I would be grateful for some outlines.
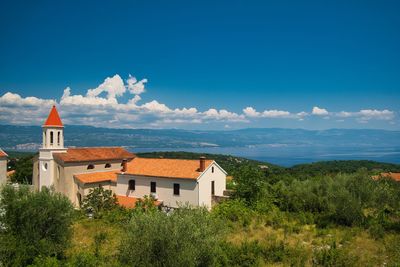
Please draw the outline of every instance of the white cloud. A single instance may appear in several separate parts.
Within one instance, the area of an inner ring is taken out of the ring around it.
[[[130,92],[135,95],[137,95],[141,94],[145,92],[145,85],[143,84],[147,83],[147,79],[143,79],[139,81],[137,81],[136,77],[134,77],[129,74],[129,78],[127,80],[127,87]]]
[[[394,118],[394,112],[386,109],[384,110],[379,110],[373,109],[375,110],[368,109],[364,109],[366,110],[360,110],[359,114],[361,118],[368,120],[371,119],[386,120],[390,120]]]
[[[152,101],[147,103],[146,103],[139,107],[147,111],[152,112],[157,112],[164,113],[171,112],[171,109],[164,104],[162,104],[155,100]]]
[[[231,127],[230,122],[245,123],[259,121],[265,119],[290,119],[302,121],[311,114],[320,116],[327,119],[331,118],[343,120],[349,118],[355,119],[361,123],[366,123],[372,120],[385,120],[390,123],[395,117],[395,112],[388,110],[364,109],[354,112],[349,111],[329,112],[325,109],[315,106],[310,114],[304,111],[292,112],[276,109],[267,109],[263,111],[257,111],[254,107],[248,106],[238,113],[225,109],[219,109],[212,107],[204,111],[200,111],[195,107],[171,107],[156,100],[142,101],[142,94],[146,91],[145,86],[147,79],[138,80],[130,74],[126,82],[117,74],[106,79],[96,88],[87,90],[84,94],[73,94],[70,87],[65,88],[58,104],[60,113],[65,124],[84,124],[101,127],[129,128],[148,127],[174,127],[174,125],[185,125],[205,123],[214,123],[226,128]],[[16,93],[6,92],[0,99],[0,123],[23,124],[30,124],[41,125],[46,117],[52,105],[57,104],[56,100],[33,97],[22,97]]]
[[[386,109],[385,110],[369,109],[364,109],[357,112],[352,112],[342,111],[335,114],[337,117],[344,118],[355,118],[360,122],[365,123],[369,121],[370,120],[390,120],[394,119],[395,115],[394,112]]]
[[[9,106],[32,106],[32,107],[36,106],[51,105],[55,104],[55,100],[45,99],[40,99],[36,97],[30,97],[22,98],[19,94],[15,94],[10,92],[6,92],[3,96],[0,97],[0,105]]]
[[[276,110],[277,109],[269,110],[264,110],[263,112],[259,112],[255,109],[252,107],[246,107],[243,111],[244,115],[250,118],[297,118],[301,119],[308,115],[305,111],[293,114],[288,111]]]
[[[206,119],[212,119],[224,121],[234,121],[238,122],[239,121],[246,122],[245,116],[242,114],[240,115],[236,113],[228,111],[224,109],[219,110],[219,111],[213,108],[212,108],[202,113],[204,114]]]
[[[246,116],[251,117],[258,117],[260,116],[260,112],[258,112],[252,107],[245,107],[247,108],[243,109],[243,112]]]
[[[108,99],[115,98],[121,96],[125,93],[126,89],[123,81],[121,77],[117,74],[112,77],[109,77],[105,79],[103,83],[98,86],[97,88],[88,90],[87,95],[89,97],[95,97],[99,96],[103,92],[107,93],[107,97]]]
[[[312,113],[313,115],[322,116],[328,115],[329,113],[326,109],[317,107],[318,106],[314,106],[312,110]]]
[[[270,118],[279,118],[290,117],[291,113],[287,111],[273,110],[265,110],[262,114],[263,117]]]

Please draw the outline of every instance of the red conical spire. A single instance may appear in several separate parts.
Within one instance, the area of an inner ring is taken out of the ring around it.
[[[43,126],[50,126],[63,127],[63,125],[57,110],[54,104],[53,106],[46,121]]]

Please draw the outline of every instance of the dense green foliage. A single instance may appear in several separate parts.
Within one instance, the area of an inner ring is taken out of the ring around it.
[[[0,211],[1,209],[0,222],[1,227],[0,234],[0,262],[5,266],[24,266],[32,262],[36,257],[41,256],[45,257],[51,256],[58,258],[62,258],[70,239],[70,226],[72,222],[73,209],[71,204],[66,197],[45,188],[39,192],[32,192],[28,186],[21,186],[18,190],[11,186],[7,186],[2,189],[0,197]]]
[[[219,242],[221,236],[222,230],[221,226],[211,217],[207,210],[201,209],[190,209],[184,207],[169,214],[158,212],[141,212],[135,213],[126,229],[126,236],[121,244],[120,251],[120,256],[121,262],[130,266],[212,266],[216,264],[220,253]]]
[[[90,189],[89,193],[83,200],[81,204],[81,208],[88,213],[92,214],[96,219],[102,216],[103,212],[111,211],[117,207],[117,200],[115,194],[110,190],[105,189],[100,186],[93,189]]]
[[[25,156],[21,157],[11,157],[9,158],[8,167],[9,170],[15,170],[15,172],[12,176],[11,178],[12,182],[14,182],[26,184],[30,184],[32,183],[33,163],[33,155],[29,154],[26,157],[26,154],[21,154]]]
[[[363,169],[373,173],[388,172],[386,171],[396,172],[400,172],[400,164],[385,163],[373,161],[365,160],[334,160],[332,161],[324,161],[306,164],[301,164],[285,169],[288,173],[299,178],[305,178],[310,177],[331,175],[335,175],[339,173],[355,173],[361,169]]]

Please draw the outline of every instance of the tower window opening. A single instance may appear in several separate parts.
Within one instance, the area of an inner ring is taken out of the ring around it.
[[[53,145],[54,138],[53,134],[54,135],[53,131],[51,131],[50,134],[50,145]]]
[[[58,131],[57,136],[57,143],[59,147],[60,145],[60,131]]]

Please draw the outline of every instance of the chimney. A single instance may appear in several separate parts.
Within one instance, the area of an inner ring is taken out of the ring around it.
[[[122,165],[122,167],[121,171],[124,172],[128,171],[127,170],[127,161],[125,158],[122,162],[121,167]]]
[[[200,159],[200,166],[199,171],[202,172],[205,170],[205,162],[206,158],[203,156],[201,156]]]

